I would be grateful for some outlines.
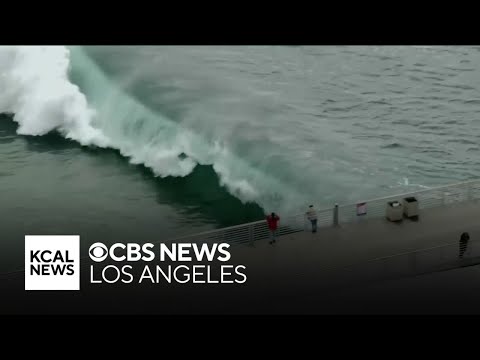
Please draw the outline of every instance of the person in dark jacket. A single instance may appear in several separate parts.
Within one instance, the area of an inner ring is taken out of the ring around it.
[[[313,205],[310,205],[306,213],[308,219],[311,223],[312,225],[312,233],[316,233],[317,229],[317,215]]]
[[[266,219],[270,233],[270,239],[269,244],[272,244],[276,242],[276,236],[278,225],[278,220],[279,222],[280,218],[278,215],[273,212],[271,214],[266,217]]]
[[[467,249],[469,238],[470,238],[468,232],[465,232],[461,234],[459,245],[459,258],[463,260],[463,256]]]

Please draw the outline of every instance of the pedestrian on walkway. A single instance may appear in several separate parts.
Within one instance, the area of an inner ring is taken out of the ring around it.
[[[317,215],[313,205],[310,205],[306,213],[308,219],[311,223],[312,227],[312,233],[316,233],[317,229]]]
[[[276,237],[278,225],[278,221],[281,220],[279,216],[273,212],[271,214],[266,217],[266,219],[270,233],[270,239],[269,244],[272,244],[276,242]]]
[[[468,233],[469,232],[465,232],[461,234],[459,245],[459,258],[463,260],[463,256],[467,249],[468,243],[470,237]]]

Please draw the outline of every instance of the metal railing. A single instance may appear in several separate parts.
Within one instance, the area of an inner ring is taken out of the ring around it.
[[[367,213],[361,216],[357,216],[356,211],[356,204],[343,205],[339,207],[339,222],[344,223],[364,221],[364,219],[381,217],[385,216],[386,208],[387,203],[395,200],[400,201],[404,198],[414,196],[418,201],[419,209],[425,209],[439,207],[456,203],[480,199],[480,179],[470,181],[411,192],[384,197],[366,201],[360,201],[356,203],[366,203]]]
[[[400,201],[406,197],[416,197],[420,210],[480,199],[480,179],[460,183],[421,190],[364,201],[343,205],[338,205],[328,208],[317,210],[317,228],[323,228],[342,224],[359,222],[374,218],[385,217],[387,202],[396,200]],[[179,237],[169,240],[173,242],[227,242],[233,244],[253,244],[257,241],[269,238],[269,231],[265,220],[258,221]],[[285,235],[304,231],[310,229],[310,224],[305,214],[301,213],[291,216],[282,217],[276,236]],[[366,206],[366,214],[357,216],[357,206],[363,202]]]
[[[460,258],[460,242],[455,242],[441,245],[383,257],[361,262],[354,264],[345,266],[320,269],[316,270],[316,277],[317,285],[326,288],[343,288],[347,286],[356,285],[378,281],[392,280],[428,274],[461,268],[462,267],[480,265],[480,241],[469,241],[464,254]]]

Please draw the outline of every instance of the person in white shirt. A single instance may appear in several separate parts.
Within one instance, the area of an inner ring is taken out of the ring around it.
[[[312,233],[316,233],[317,229],[317,215],[313,205],[310,205],[306,213],[308,219],[311,223],[312,225]]]

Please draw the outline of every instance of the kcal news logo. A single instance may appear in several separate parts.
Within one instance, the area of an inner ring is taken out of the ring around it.
[[[80,251],[80,237],[77,235],[27,235],[25,238],[25,290],[80,290],[80,271],[79,267]]]

